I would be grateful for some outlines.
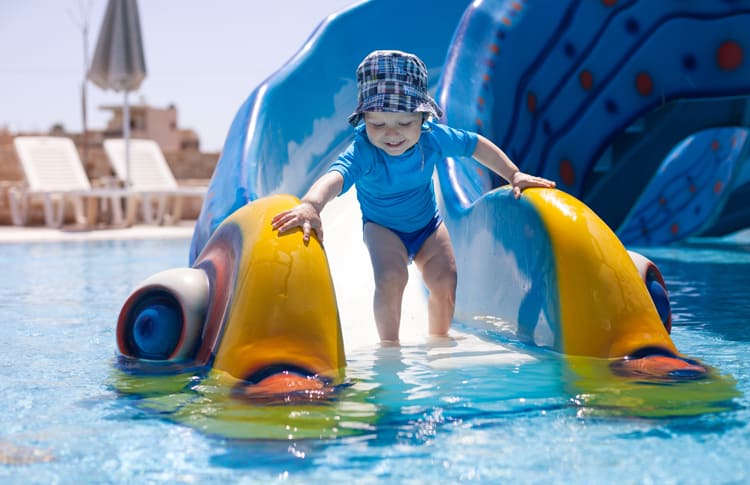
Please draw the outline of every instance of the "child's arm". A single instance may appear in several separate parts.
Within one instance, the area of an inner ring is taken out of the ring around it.
[[[522,190],[528,187],[555,187],[555,182],[541,177],[532,176],[528,174],[521,172],[518,168],[501,149],[485,137],[478,135],[478,142],[472,157],[490,169],[510,182],[515,198],[519,198]]]
[[[333,171],[325,174],[318,179],[303,197],[300,204],[293,208],[277,214],[272,220],[272,227],[282,233],[295,227],[302,227],[303,233],[303,241],[307,243],[310,237],[311,229],[315,231],[319,240],[323,242],[323,231],[320,213],[327,203],[339,194],[343,186],[343,177],[339,172]]]

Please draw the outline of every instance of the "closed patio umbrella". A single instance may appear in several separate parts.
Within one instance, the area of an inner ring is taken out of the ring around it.
[[[125,141],[126,173],[126,185],[131,185],[129,144],[130,132],[130,115],[128,101],[128,92],[137,90],[146,76],[146,70],[137,0],[109,0],[99,34],[94,56],[87,77],[95,84],[104,89],[111,89],[117,92],[124,91],[123,122],[123,137]]]

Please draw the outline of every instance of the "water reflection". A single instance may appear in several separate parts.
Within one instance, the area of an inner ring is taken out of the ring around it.
[[[333,416],[344,416],[359,409],[374,416],[359,433],[334,439],[248,440],[226,439],[177,423],[155,410],[138,407],[139,396],[124,398],[110,391],[114,336],[114,317],[133,285],[159,270],[184,265],[188,242],[133,242],[112,244],[7,245],[0,248],[0,265],[7,277],[0,280],[0,315],[6,324],[0,327],[0,376],[5,387],[2,397],[4,439],[18,446],[42,448],[57,456],[57,461],[15,469],[26,478],[30,469],[39,480],[71,482],[82,475],[106,484],[137,476],[148,481],[237,482],[252,480],[263,482],[345,483],[355,477],[387,483],[475,480],[494,483],[521,481],[541,483],[553,476],[576,483],[632,482],[636,468],[647,481],[710,483],[720,475],[725,482],[743,483],[749,475],[747,427],[750,422],[750,374],[745,317],[750,299],[747,277],[750,258],[744,250],[670,248],[643,252],[657,262],[667,279],[676,315],[673,336],[679,349],[734,377],[743,396],[726,412],[687,417],[617,419],[610,404],[625,394],[621,385],[608,381],[570,376],[560,355],[516,346],[516,353],[534,357],[520,361],[491,359],[487,349],[417,345],[393,349],[365,348],[347,353],[352,394],[344,394]],[[218,407],[206,406],[192,416],[208,415],[213,411],[236,411],[216,397]],[[206,398],[183,381],[172,394]],[[506,344],[501,332],[477,334],[497,344]],[[667,404],[678,409],[683,405],[676,400]],[[599,408],[601,413],[578,412]]]
[[[478,426],[487,427],[519,415],[534,414],[568,406],[567,398],[560,396],[560,359],[531,359],[520,353],[501,362],[493,361],[485,347],[463,343],[451,344],[444,341],[424,344],[366,349],[350,355],[349,373],[364,379],[375,388],[371,398],[376,399],[382,415],[376,426],[377,442],[379,446],[398,444],[416,445],[429,443],[439,435],[452,429]]]

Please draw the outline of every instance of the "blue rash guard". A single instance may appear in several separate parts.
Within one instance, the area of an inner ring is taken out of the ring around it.
[[[357,195],[364,221],[371,221],[398,232],[409,233],[420,230],[438,216],[438,210],[432,177],[436,162],[446,157],[472,156],[476,147],[478,138],[476,133],[426,121],[418,143],[400,156],[391,156],[373,145],[368,139],[364,123],[355,129],[355,137],[351,144],[331,165],[328,171],[337,171],[343,176],[344,182],[340,195],[348,191],[354,184],[357,188]]]

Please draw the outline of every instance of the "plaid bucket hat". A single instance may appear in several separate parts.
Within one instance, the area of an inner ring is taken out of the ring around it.
[[[420,112],[430,114],[438,119],[444,114],[442,110],[428,93],[428,75],[426,65],[415,55],[397,50],[377,50],[365,57],[358,67],[356,73],[358,88],[358,105],[348,119],[349,123],[355,127],[361,122],[364,112],[372,111],[379,112]]]

